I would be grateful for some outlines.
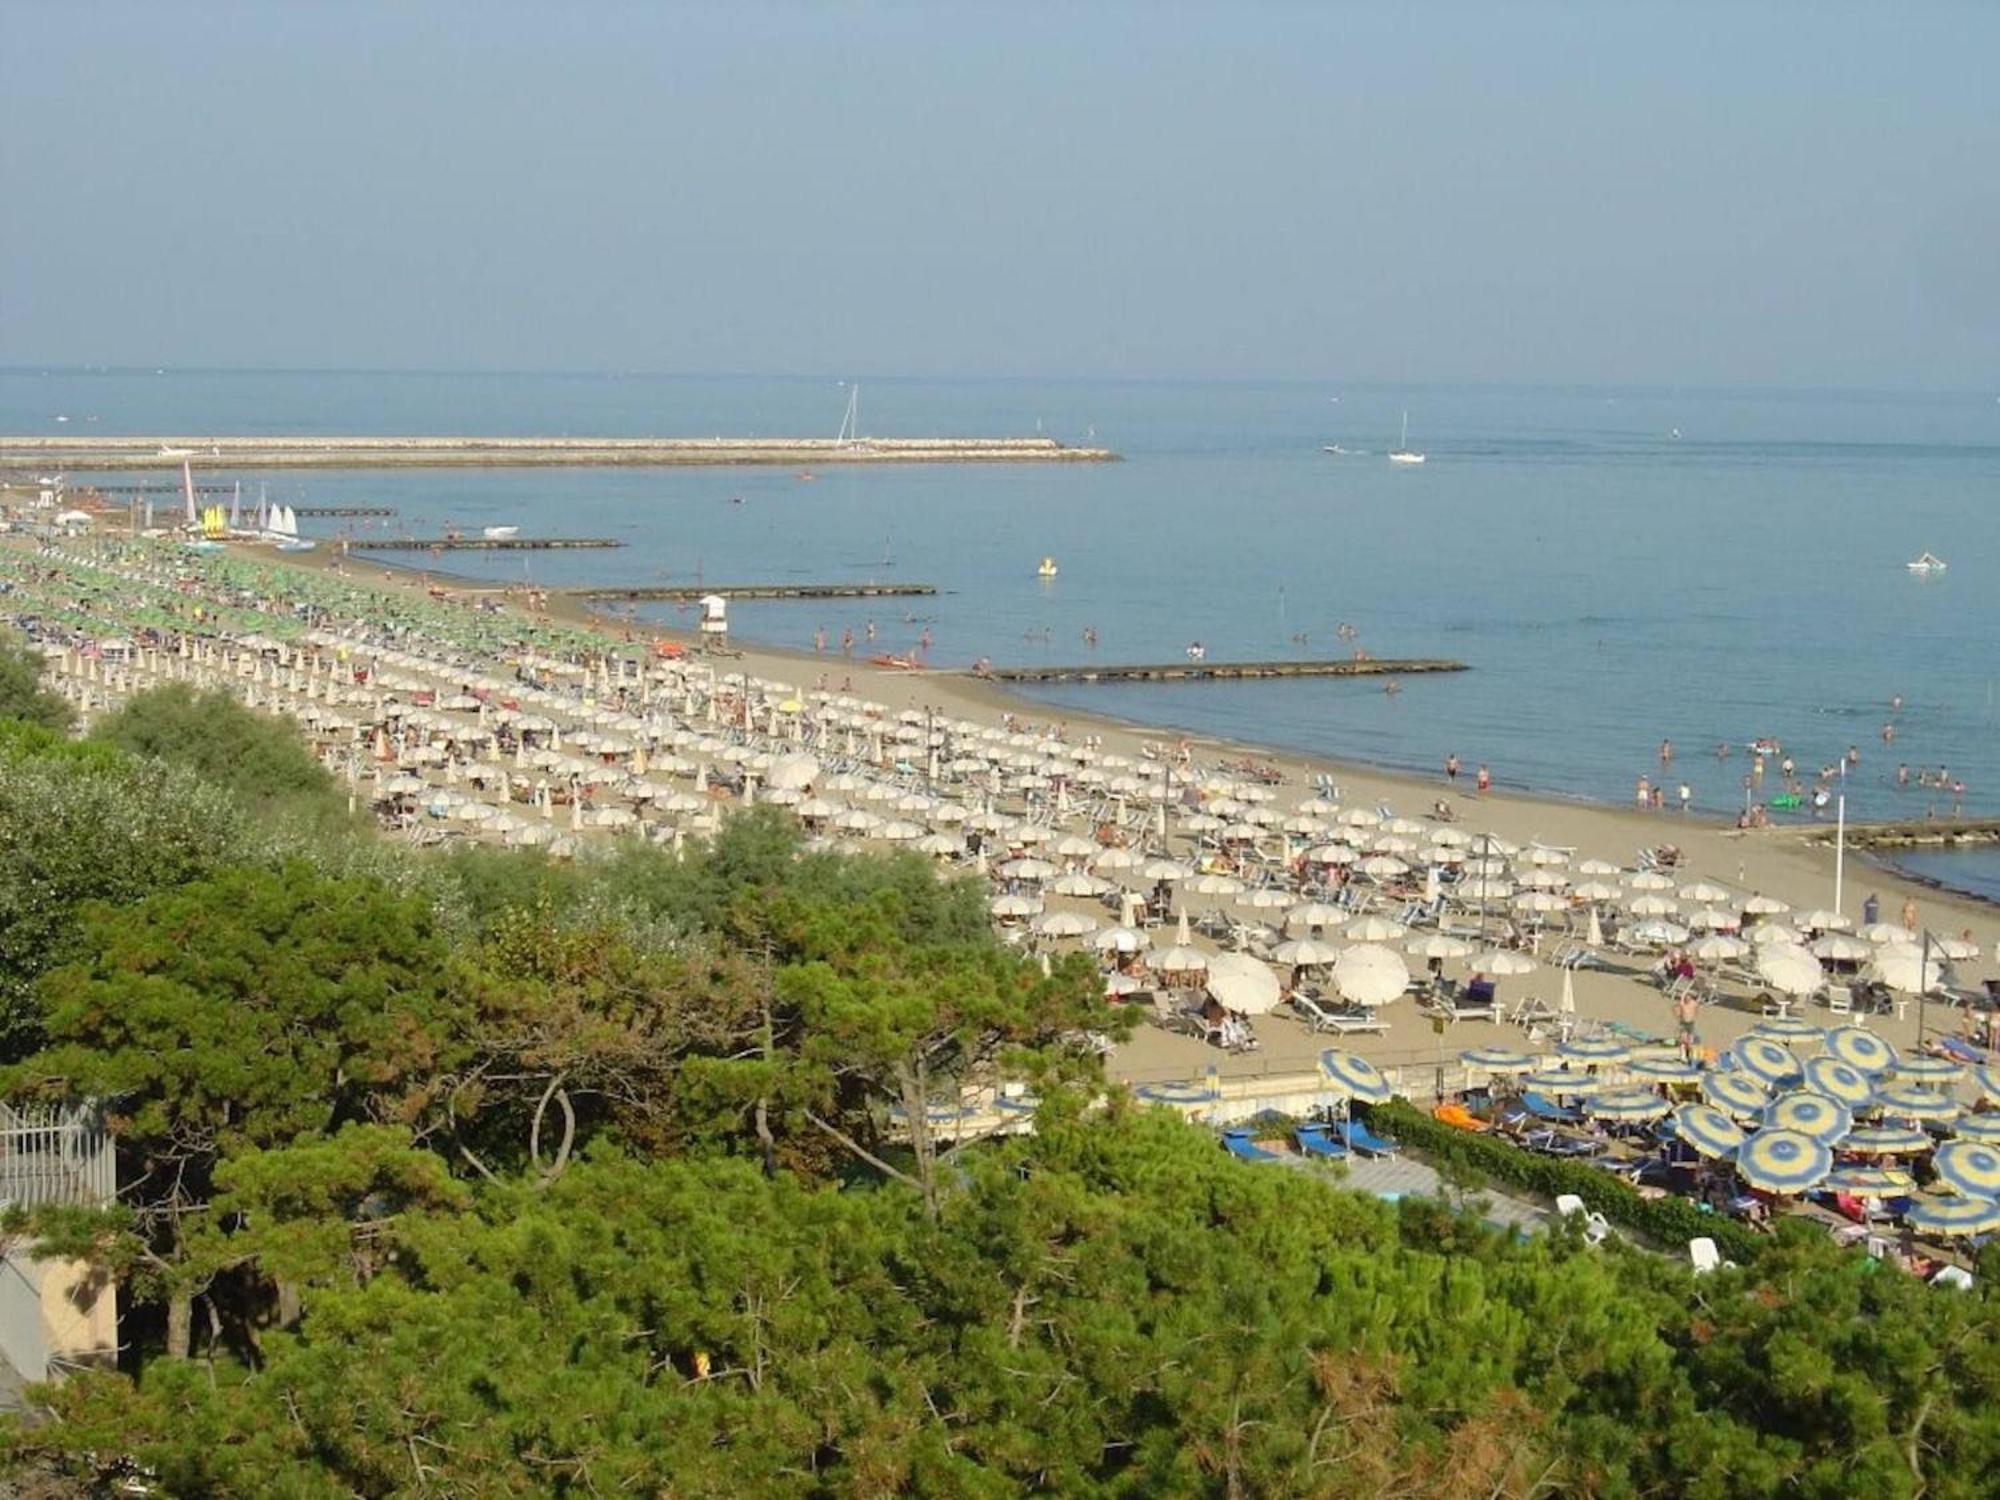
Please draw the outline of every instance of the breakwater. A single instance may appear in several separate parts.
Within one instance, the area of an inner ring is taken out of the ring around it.
[[[745,600],[812,600],[857,598],[934,596],[938,591],[934,585],[919,583],[856,584],[791,583],[787,584],[718,585],[703,584],[648,587],[601,587],[558,589],[554,593],[581,601],[668,602],[692,600],[708,595]]]
[[[1069,446],[1047,438],[666,438],[411,436],[254,436],[199,437],[157,436],[139,437],[0,437],[0,471],[36,468],[128,470],[178,468],[184,459],[202,469],[461,467],[587,467],[814,466],[913,463],[1053,463],[1113,461],[1118,456],[1107,449]]]
[[[1353,660],[1213,662],[1191,660],[1164,664],[995,667],[982,674],[995,680],[1017,682],[1094,682],[1244,680],[1282,678],[1394,676],[1466,671],[1466,664],[1445,659],[1368,659]]]
[[[437,538],[341,538],[339,543],[343,552],[418,551],[523,551],[611,549],[625,547],[624,540],[609,538],[518,537],[452,536]]]

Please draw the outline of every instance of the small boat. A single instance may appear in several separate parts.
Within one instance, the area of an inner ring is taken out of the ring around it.
[[[1328,454],[1338,456],[1352,456],[1356,450],[1350,450],[1337,443],[1333,444],[1323,445],[1322,451]]]
[[[1942,559],[1927,551],[1917,559],[1909,562],[1906,566],[1910,572],[1921,575],[1930,575],[1947,571],[1948,564]]]
[[[1059,571],[1058,566],[1052,556],[1044,556],[1037,569],[1037,576],[1044,580],[1056,578]]]
[[[507,540],[518,536],[520,529],[519,525],[497,525],[484,527],[481,535],[488,540]]]
[[[313,551],[316,543],[309,539],[301,539],[294,536],[281,541],[276,544],[275,550],[282,553],[299,553]]]
[[[1397,447],[1389,452],[1387,456],[1391,463],[1408,465],[1421,464],[1427,460],[1424,453],[1412,450],[1408,446],[1408,413],[1405,409],[1402,415],[1402,426],[1401,435]]]

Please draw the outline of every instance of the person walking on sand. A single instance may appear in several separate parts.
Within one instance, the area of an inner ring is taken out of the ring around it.
[[[1676,1043],[1684,1062],[1692,1065],[1699,1042],[1697,1023],[1699,1012],[1699,1002],[1693,990],[1689,989],[1681,994],[1675,1001],[1674,1010],[1676,1025]]]

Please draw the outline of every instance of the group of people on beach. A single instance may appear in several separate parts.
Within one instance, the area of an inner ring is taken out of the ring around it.
[[[1447,784],[1455,787],[1458,783],[1462,768],[1460,759],[1455,751],[1444,757],[1444,774]],[[1489,792],[1492,786],[1492,776],[1488,766],[1483,762],[1477,765],[1474,777],[1474,787],[1476,794],[1483,795]]]

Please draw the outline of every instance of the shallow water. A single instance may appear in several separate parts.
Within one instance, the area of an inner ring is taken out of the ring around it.
[[[836,681],[841,631],[854,631],[857,651],[914,649],[927,629],[936,664],[1170,660],[1198,639],[1213,660],[1304,655],[1453,656],[1472,672],[1407,679],[1393,698],[1363,679],[1038,688],[1053,709],[1088,709],[1398,767],[1430,771],[1451,751],[1511,787],[1625,802],[1670,737],[1669,796],[1685,778],[1700,812],[1740,807],[1749,739],[1776,736],[1807,774],[1856,745],[1862,758],[1846,784],[1853,817],[1949,813],[1951,795],[1893,786],[1895,763],[1950,768],[1968,814],[2000,812],[2000,521],[2000,408],[1991,395],[1888,396],[1254,385],[866,381],[860,401],[865,433],[1049,434],[1118,448],[1114,465],[828,469],[809,481],[780,470],[361,471],[268,475],[272,496],[299,503],[396,505],[398,532],[511,523],[535,533],[620,536],[619,552],[450,555],[451,572],[549,584],[921,580],[945,591],[936,599],[734,606],[738,635],[803,648],[824,627]],[[0,372],[0,431],[828,434],[838,427],[846,394],[834,381],[618,377],[30,372]],[[1421,468],[1384,461],[1406,406]],[[1902,564],[1927,548],[1950,560],[1948,574],[1921,581]],[[1061,565],[1052,583],[1034,577],[1043,554]]]
[[[1920,877],[1936,881],[1950,888],[2000,903],[2000,849],[1990,848],[1946,851],[1898,851],[1893,860],[1894,865]]]

